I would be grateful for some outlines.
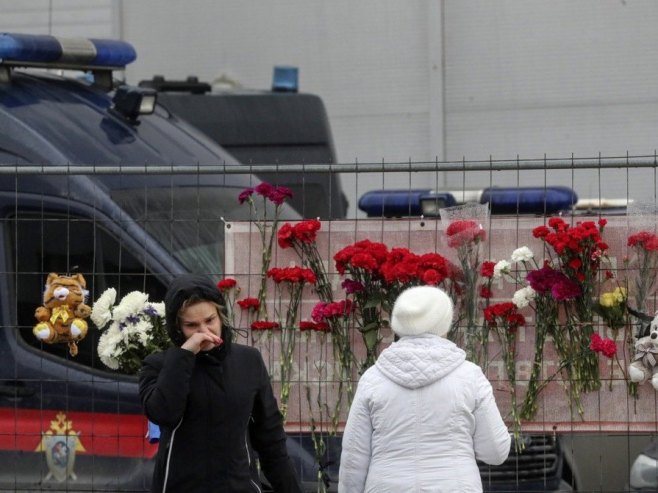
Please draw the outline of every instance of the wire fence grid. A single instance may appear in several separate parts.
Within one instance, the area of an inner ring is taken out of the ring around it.
[[[263,320],[290,323],[310,322],[319,299],[317,287],[305,286],[293,311],[290,307],[291,292],[265,275],[265,239],[274,238],[266,267],[310,266],[311,257],[277,245],[276,229],[317,218],[321,221],[315,245],[335,302],[348,298],[342,285],[347,276],[337,269],[333,255],[363,239],[420,254],[437,253],[457,264],[457,258],[445,240],[445,223],[436,209],[482,201],[488,190],[510,189],[512,201],[500,215],[485,201],[486,217],[476,218],[488,235],[480,250],[480,262],[506,260],[515,249],[532,244],[538,259],[548,251],[532,234],[533,228],[548,224],[549,217],[560,217],[572,227],[579,222],[608,220],[604,237],[612,252],[611,263],[600,269],[627,287],[637,279],[638,269],[631,266],[627,237],[639,228],[656,234],[658,226],[658,156],[630,156],[555,159],[551,158],[447,162],[403,162],[230,166],[105,165],[71,166],[0,166],[0,225],[3,241],[1,354],[5,355],[0,411],[6,425],[0,433],[0,449],[14,469],[11,482],[1,488],[48,490],[56,485],[67,491],[86,486],[89,491],[141,491],[148,480],[140,477],[158,445],[144,437],[146,423],[136,394],[136,377],[109,368],[99,355],[100,331],[92,322],[74,357],[67,344],[45,344],[33,334],[35,308],[40,305],[48,273],[84,275],[90,306],[109,288],[117,289],[117,301],[132,290],[147,293],[151,301],[162,301],[171,276],[188,271],[207,274],[217,281],[233,278],[237,286],[226,292],[230,321],[236,327],[239,342],[258,346],[268,364],[279,401],[284,402],[288,431],[302,451],[295,460],[302,476],[313,486],[320,463],[322,488],[335,491],[341,431],[368,352],[364,333],[353,320],[342,341],[352,352],[352,366],[341,366],[335,337],[320,330],[296,331],[253,330],[253,322]],[[628,393],[624,364],[610,374],[609,360],[601,357],[601,389],[583,397],[584,415],[573,410],[559,381],[539,403],[538,417],[522,422],[520,430],[529,442],[525,452],[516,450],[502,467],[480,467],[486,489],[556,491],[560,482],[585,491],[622,491],[629,484],[631,467],[641,450],[654,441],[658,428],[657,395],[647,382],[636,398]],[[483,345],[493,352],[483,365],[512,431],[510,384],[498,340],[492,331]],[[76,456],[75,464],[61,472],[48,453],[50,436],[66,436],[64,444]],[[406,192],[398,209],[389,204],[365,211],[359,201],[372,191]],[[478,326],[483,324],[482,306],[511,299],[519,284],[506,286],[498,279],[489,288],[497,293],[488,299],[478,298]],[[259,195],[256,187],[263,182],[291,188],[293,196],[279,206]],[[530,352],[516,367],[519,399],[526,390],[533,363]],[[558,186],[572,191],[571,202],[549,210],[546,204],[548,191]],[[531,350],[536,317],[527,312],[528,325],[518,332],[520,353]],[[383,310],[378,322],[377,354],[394,340]],[[406,197],[416,191],[436,206],[418,215],[416,205]],[[262,313],[241,309],[237,301],[259,297],[267,309]],[[645,294],[642,309],[650,314],[656,311],[655,290]],[[541,198],[539,209],[521,210],[530,192]],[[614,333],[621,354],[630,355],[623,333]],[[612,334],[599,320],[596,331],[605,337]],[[439,193],[447,194],[455,204],[435,201]],[[239,198],[246,189],[257,207]],[[602,284],[596,289],[608,290],[613,283]]]

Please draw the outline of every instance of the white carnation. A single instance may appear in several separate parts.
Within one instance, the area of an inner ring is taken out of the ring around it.
[[[510,269],[511,265],[509,261],[505,260],[501,260],[495,264],[493,277],[497,279],[501,278],[502,274],[511,272],[510,271]]]
[[[110,321],[112,316],[111,309],[115,302],[116,298],[116,290],[113,288],[109,288],[103,292],[93,305],[90,317],[93,323],[101,330]]]
[[[514,250],[511,256],[511,260],[516,263],[520,262],[524,262],[532,260],[534,256],[534,254],[531,249],[526,246],[521,247]]]
[[[527,306],[535,297],[535,291],[532,287],[528,286],[518,290],[514,294],[512,300],[515,306],[519,308],[523,308]]]

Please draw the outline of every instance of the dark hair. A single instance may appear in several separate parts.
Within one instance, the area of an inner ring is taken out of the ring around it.
[[[174,344],[180,346],[186,341],[179,325],[179,314],[182,307],[199,302],[208,301],[218,306],[224,332],[223,339],[229,339],[230,335],[225,332],[231,330],[227,318],[226,306],[224,298],[217,286],[207,277],[195,274],[183,274],[172,281],[165,296],[165,313],[167,329],[170,338]]]

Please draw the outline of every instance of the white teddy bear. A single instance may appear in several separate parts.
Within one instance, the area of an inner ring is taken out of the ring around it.
[[[635,344],[635,354],[633,360],[628,368],[630,380],[637,383],[642,384],[651,379],[651,383],[655,390],[658,390],[658,311],[651,321],[649,328],[649,335],[640,337]]]

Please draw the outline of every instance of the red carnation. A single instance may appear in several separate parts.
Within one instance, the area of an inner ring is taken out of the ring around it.
[[[238,305],[244,310],[252,310],[256,311],[260,307],[260,303],[258,299],[256,298],[245,298],[237,301]]]
[[[217,283],[217,287],[220,291],[224,292],[229,290],[233,288],[237,285],[237,281],[235,279],[231,278],[226,278],[221,280]]]

